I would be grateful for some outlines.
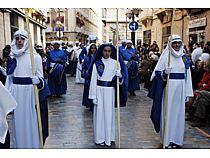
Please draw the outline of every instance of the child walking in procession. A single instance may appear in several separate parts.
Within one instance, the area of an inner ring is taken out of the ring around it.
[[[102,44],[99,48],[96,55],[94,60],[90,66],[93,67],[92,72],[89,94],[89,98],[93,100],[94,106],[93,116],[94,136],[94,140],[96,144],[100,145],[104,145],[111,146],[111,142],[115,142],[115,109],[116,97],[115,92],[116,78],[119,77],[121,85],[123,84],[123,81],[127,81],[127,74],[123,60],[120,57],[120,63],[117,63],[116,58],[116,50],[114,46],[110,44]],[[123,100],[121,103],[124,104]]]

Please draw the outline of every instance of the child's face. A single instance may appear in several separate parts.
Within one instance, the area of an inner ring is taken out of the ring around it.
[[[197,63],[196,64],[198,69],[202,68],[201,67],[201,61],[197,61]]]
[[[90,49],[91,54],[94,55],[96,51],[96,46],[94,45],[92,45]]]
[[[103,53],[103,57],[106,59],[108,59],[110,56],[112,52],[111,47],[107,46],[105,48],[104,46]]]

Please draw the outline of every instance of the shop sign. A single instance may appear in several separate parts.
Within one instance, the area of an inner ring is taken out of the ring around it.
[[[202,18],[189,21],[188,26],[188,28],[193,28],[197,27],[206,26],[206,17]]]

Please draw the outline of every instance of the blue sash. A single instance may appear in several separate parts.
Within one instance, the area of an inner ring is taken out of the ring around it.
[[[110,81],[105,81],[97,80],[97,84],[98,86],[109,87],[114,87],[114,84]]]
[[[13,77],[13,84],[20,84],[25,85],[32,84],[32,79],[29,77]]]
[[[170,79],[185,79],[185,74],[183,73],[170,73],[169,78]]]

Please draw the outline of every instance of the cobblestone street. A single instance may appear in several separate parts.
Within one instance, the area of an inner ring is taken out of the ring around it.
[[[92,114],[90,110],[81,105],[82,100],[83,88],[83,84],[75,84],[75,77],[67,77],[68,85],[68,89],[67,94],[62,96],[62,98],[49,98],[49,136],[46,141],[45,148],[61,148],[78,149],[82,149],[103,148],[94,144],[93,135]],[[136,92],[137,96],[135,97],[129,96],[128,102],[126,107],[121,108],[121,148],[126,149],[152,149],[160,147],[159,138],[159,134],[155,133],[152,123],[150,119],[150,111],[152,103],[150,99],[146,97],[147,93],[142,87],[141,90]],[[186,122],[185,129],[185,135],[183,148],[210,148],[210,139],[201,134],[198,130],[190,126],[188,122]],[[111,148],[118,148],[117,141],[118,140],[116,137],[116,146],[114,143]],[[115,113],[117,114],[117,108]]]

